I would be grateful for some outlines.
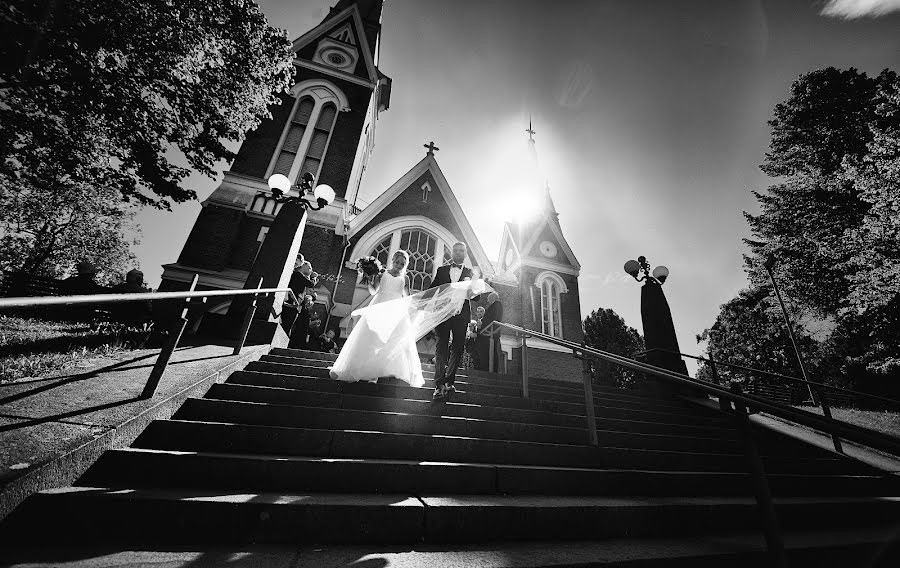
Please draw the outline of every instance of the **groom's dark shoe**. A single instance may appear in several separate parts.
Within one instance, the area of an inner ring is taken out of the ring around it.
[[[449,402],[456,391],[455,387],[451,384],[446,384],[444,392],[445,392],[444,397],[447,402]]]
[[[444,402],[446,398],[446,393],[447,393],[445,384],[441,384],[436,386],[432,396],[432,402]]]

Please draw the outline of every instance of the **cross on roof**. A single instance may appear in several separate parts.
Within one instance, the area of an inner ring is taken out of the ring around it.
[[[434,151],[439,150],[441,149],[435,146],[433,141],[430,141],[429,144],[426,144],[422,146],[428,149],[427,155],[434,155]]]
[[[533,140],[533,135],[537,132],[533,130],[531,118],[529,120],[529,128],[525,130],[527,131],[525,132],[529,133],[529,140]]]

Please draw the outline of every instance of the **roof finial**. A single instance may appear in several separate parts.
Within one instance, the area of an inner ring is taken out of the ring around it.
[[[427,155],[433,156],[434,155],[434,151],[439,150],[441,149],[435,146],[433,141],[430,141],[429,144],[426,144],[422,146],[428,149]]]
[[[537,132],[533,130],[532,125],[532,120],[530,115],[529,120],[529,127],[526,131],[529,135],[529,141],[534,142],[534,140],[533,135]]]

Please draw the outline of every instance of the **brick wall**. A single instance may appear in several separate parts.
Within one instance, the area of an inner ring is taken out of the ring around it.
[[[208,205],[202,209],[186,242],[177,262],[183,265],[220,271],[227,265],[237,235],[245,215],[243,211],[212,205]]]
[[[293,109],[295,99],[287,94],[283,93],[278,95],[281,105],[273,105],[268,108],[273,117],[264,119],[255,130],[248,132],[230,168],[232,172],[254,177],[263,178],[279,141],[285,125],[288,120]]]
[[[260,247],[260,243],[258,239],[261,228],[266,227],[271,225],[271,221],[259,217],[244,215],[240,222],[240,225],[235,242],[230,255],[228,266],[232,268],[249,271]]]
[[[341,80],[314,70],[298,69],[295,75],[295,83],[316,78],[325,79],[339,88],[347,98],[350,111],[338,113],[317,183],[329,184],[340,198],[346,193],[372,92],[370,88]],[[263,179],[294,105],[295,98],[283,93],[280,97],[282,104],[269,107],[273,118],[263,120],[259,127],[248,133],[230,170],[234,172]]]
[[[529,377],[570,382],[581,384],[583,382],[581,361],[573,357],[571,353],[564,353],[528,347],[528,373]],[[508,361],[508,374],[521,374],[521,363],[520,348],[514,348],[512,352],[512,359]]]

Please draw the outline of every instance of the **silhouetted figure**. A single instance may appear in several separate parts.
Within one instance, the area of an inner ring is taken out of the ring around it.
[[[499,372],[500,366],[500,357],[502,352],[500,344],[501,330],[495,329],[490,336],[478,335],[476,339],[476,349],[477,355],[476,360],[478,365],[476,368],[484,371]],[[479,331],[485,328],[495,321],[502,321],[503,317],[503,307],[496,292],[491,292],[488,296],[488,306],[485,311]],[[493,367],[489,369],[490,363],[490,337],[494,336],[494,356]]]
[[[113,315],[116,320],[130,326],[141,326],[146,323],[152,321],[152,306],[149,300],[114,304]],[[138,293],[149,292],[144,284],[143,273],[137,269],[132,269],[126,275],[125,281],[113,287],[113,293]]]

